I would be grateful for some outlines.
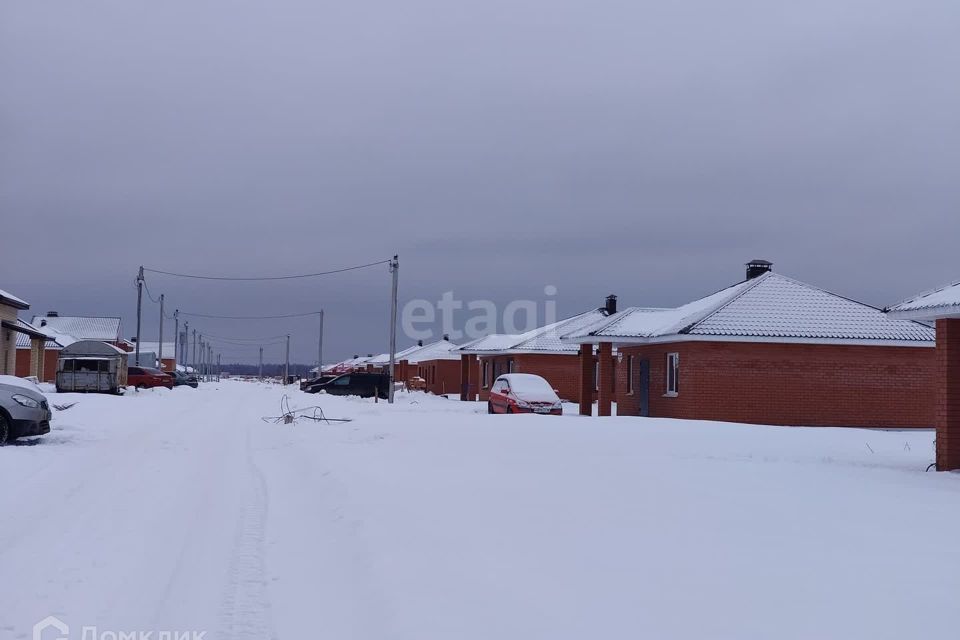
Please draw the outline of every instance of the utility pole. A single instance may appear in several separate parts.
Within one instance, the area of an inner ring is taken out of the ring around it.
[[[290,336],[288,333],[286,336],[286,351],[285,362],[284,377],[283,386],[287,385],[288,381],[289,373],[289,352]]]
[[[199,336],[199,348],[200,352],[197,364],[198,366],[198,376],[203,380],[203,361],[204,357],[205,345],[201,333]]]
[[[144,281],[144,270],[141,264],[139,268],[137,280],[137,330],[135,350],[135,365],[139,366],[140,350],[142,297],[142,292]]]
[[[258,377],[262,382],[263,376],[263,348],[261,345],[259,348],[259,370]]]
[[[390,331],[389,387],[388,396],[388,403],[394,403],[394,381],[395,367],[396,345],[396,331],[398,304],[398,273],[399,269],[398,256],[394,255],[390,265],[390,270],[392,274],[392,289]]]
[[[189,322],[185,320],[185,326],[183,335],[181,341],[181,349],[182,361],[185,367],[185,372],[188,364],[188,355],[189,333]]]
[[[221,372],[222,368],[221,363],[221,355],[219,352],[216,359],[217,363],[217,367],[216,378],[218,382],[220,381],[221,377]]]
[[[199,376],[199,373],[197,369],[197,362],[196,358],[197,354],[197,332],[195,328],[193,331],[193,342],[191,364],[194,374]]]
[[[213,378],[213,352],[212,345],[208,344],[208,357],[207,361],[208,365],[208,381]]]
[[[177,363],[180,361],[178,348],[180,343],[179,342],[179,310],[175,309],[174,317],[175,323],[175,330],[174,353],[174,372],[177,368]]]
[[[321,308],[319,315],[320,316],[319,333],[317,377],[319,378],[322,374],[323,344],[324,316],[324,312]]]
[[[162,360],[163,358],[163,332],[164,310],[164,305],[165,295],[161,293],[160,296],[160,310],[159,333],[158,354],[157,352],[158,367],[161,371],[163,366]]]

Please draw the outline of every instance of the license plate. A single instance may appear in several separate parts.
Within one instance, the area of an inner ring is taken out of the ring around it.
[[[541,413],[546,414],[551,412],[551,409],[548,407],[542,407],[540,408],[535,408],[534,411],[536,413]]]

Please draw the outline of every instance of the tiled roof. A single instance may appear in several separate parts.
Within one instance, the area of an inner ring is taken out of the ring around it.
[[[934,330],[925,324],[890,317],[881,310],[843,297],[775,273],[769,272],[755,278],[732,286],[704,298],[673,309],[630,308],[611,317],[609,321],[563,336],[569,342],[596,341],[596,338],[607,337],[629,342],[666,341],[683,336],[698,336],[702,339],[760,339],[778,341],[900,343],[933,344]]]
[[[416,363],[434,360],[460,360],[460,355],[456,351],[457,345],[447,340],[440,340],[433,343],[427,344],[408,354],[403,358],[412,363]]]
[[[16,337],[16,349],[27,349],[31,348],[31,337],[29,334],[17,332]],[[46,332],[39,329],[20,319],[17,319],[15,324],[31,331],[35,331],[46,334]],[[63,346],[52,338],[48,338],[45,342],[45,349],[58,350]]]
[[[579,348],[577,344],[561,341],[561,336],[570,333],[575,333],[596,326],[608,317],[606,309],[598,308],[533,330],[522,334],[492,334],[465,344],[459,348],[459,352],[487,354],[495,352],[500,353],[567,353],[576,354]]]
[[[939,317],[960,317],[960,281],[952,284],[920,294],[889,308],[888,311],[891,316],[904,318],[933,319]]]
[[[34,316],[31,324],[39,328],[50,327],[58,332],[67,334],[79,340],[116,341],[120,334],[120,318],[110,318],[66,316]]]

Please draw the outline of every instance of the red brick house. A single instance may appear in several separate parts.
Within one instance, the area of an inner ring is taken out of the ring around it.
[[[593,325],[616,313],[616,295],[607,297],[605,306],[542,327],[523,334],[494,334],[467,343],[456,350],[461,356],[461,399],[486,401],[489,396],[489,388],[498,376],[507,373],[529,373],[542,376],[555,388],[562,399],[577,402],[583,399],[592,403],[595,396],[595,385],[581,391],[580,376],[580,344],[561,341],[560,336]],[[588,344],[586,348],[591,364],[590,373],[593,377],[596,370],[594,350]],[[607,354],[608,365],[614,366],[612,354]]]
[[[889,308],[888,315],[895,318],[931,321],[936,321],[936,336],[935,393],[933,399],[933,406],[936,431],[936,468],[941,471],[960,470],[960,282],[927,292]]]
[[[415,375],[425,380],[425,390],[436,395],[460,392],[460,356],[455,350],[459,347],[450,341],[445,335],[443,339],[417,348],[404,355],[401,364],[409,377],[403,378],[404,382]]]
[[[747,280],[675,309],[628,308],[584,330],[563,335],[563,342],[596,345],[602,354],[618,348],[619,414],[784,425],[890,427],[931,427],[934,423],[935,361],[933,328],[921,323],[891,317],[880,310],[769,271],[771,264],[759,260],[749,264]],[[600,366],[600,415],[609,415],[613,392],[613,367]],[[589,385],[589,363],[582,363],[581,386]],[[581,413],[589,415],[590,407],[581,405]]]

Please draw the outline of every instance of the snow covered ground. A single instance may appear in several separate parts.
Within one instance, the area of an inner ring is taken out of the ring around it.
[[[155,390],[122,397],[49,394],[52,403],[78,402],[56,416],[51,434],[0,451],[0,638],[30,638],[32,625],[51,613],[70,625],[73,640],[85,625],[103,631],[205,630],[207,638],[453,639],[715,638],[890,638],[955,637],[960,631],[960,475],[923,472],[932,459],[932,433],[762,427],[649,419],[485,415],[484,406],[417,394],[401,395],[396,406],[289,391],[294,408],[321,403],[329,416],[354,418],[346,424],[267,424],[260,417],[278,415],[283,390],[272,385],[227,381],[195,389]]]

